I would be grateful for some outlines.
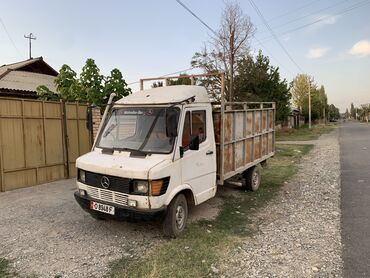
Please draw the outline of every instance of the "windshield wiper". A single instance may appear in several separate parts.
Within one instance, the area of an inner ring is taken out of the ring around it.
[[[126,151],[135,152],[139,152],[143,154],[147,154],[147,152],[137,149],[133,149],[124,147],[114,147],[113,150],[120,151]]]
[[[104,132],[103,137],[104,137],[108,136],[117,125],[118,124],[113,124]]]

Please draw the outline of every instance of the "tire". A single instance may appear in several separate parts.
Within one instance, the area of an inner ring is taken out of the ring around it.
[[[186,224],[188,216],[188,207],[186,198],[183,194],[179,194],[172,200],[167,210],[163,223],[163,232],[166,237],[176,238],[178,236],[184,231]]]
[[[260,169],[256,166],[253,167],[249,169],[244,172],[245,186],[246,189],[254,192],[257,191],[260,185],[261,181]]]

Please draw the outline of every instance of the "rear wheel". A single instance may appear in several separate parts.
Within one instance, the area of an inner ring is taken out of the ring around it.
[[[253,191],[257,191],[260,185],[261,179],[260,171],[258,167],[257,166],[253,166],[255,167],[250,168],[244,172],[245,186],[246,189],[255,192]]]
[[[183,194],[179,194],[172,200],[168,208],[163,224],[163,228],[164,234],[168,237],[172,237],[174,238],[181,234],[185,228],[187,220],[188,214],[188,207],[186,199]]]

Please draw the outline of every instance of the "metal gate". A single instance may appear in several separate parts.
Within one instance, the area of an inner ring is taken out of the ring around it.
[[[75,176],[75,159],[80,155],[89,151],[91,144],[91,139],[86,125],[87,105],[83,104],[55,102],[10,98],[0,98],[0,191],[5,191],[34,185]]]

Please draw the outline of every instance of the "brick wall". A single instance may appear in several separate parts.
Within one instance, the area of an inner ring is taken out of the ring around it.
[[[97,135],[99,126],[102,119],[102,115],[101,114],[100,109],[99,107],[96,107],[92,108],[92,113],[93,131],[93,135],[94,141]]]

